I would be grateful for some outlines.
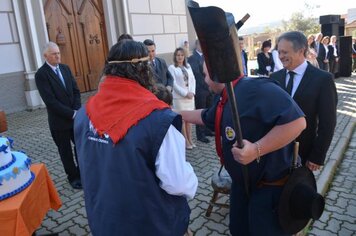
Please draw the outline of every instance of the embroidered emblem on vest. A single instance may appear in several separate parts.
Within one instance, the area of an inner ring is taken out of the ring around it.
[[[233,141],[235,138],[236,134],[233,128],[228,126],[225,128],[225,133],[226,137],[229,141]]]

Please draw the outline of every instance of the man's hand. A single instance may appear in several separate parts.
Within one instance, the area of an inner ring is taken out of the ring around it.
[[[308,162],[307,160],[306,165],[311,171],[315,171],[319,170],[321,166],[316,164],[309,161]]]
[[[238,148],[236,142],[233,146],[231,150],[234,158],[235,160],[236,161],[244,165],[246,165],[250,163],[255,160],[258,156],[258,150],[256,144],[252,143],[247,140],[243,140],[244,147],[242,149]]]

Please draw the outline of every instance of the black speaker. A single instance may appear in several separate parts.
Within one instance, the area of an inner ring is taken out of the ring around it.
[[[331,37],[333,35],[337,36],[338,38],[339,34],[339,24],[335,23],[331,24],[322,24],[321,27],[321,31],[323,35],[323,36],[327,36]]]
[[[339,26],[339,36],[344,36],[345,30],[345,19],[341,18],[343,19],[340,19]]]
[[[324,15],[319,17],[319,23],[322,24],[334,24],[334,23],[338,24],[340,20],[340,15]]]
[[[352,36],[343,36],[339,38],[340,51],[339,70],[339,75],[345,77],[349,77],[351,76],[352,68]]]

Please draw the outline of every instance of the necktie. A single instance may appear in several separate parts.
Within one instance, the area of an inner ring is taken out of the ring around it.
[[[289,76],[289,80],[287,85],[286,90],[291,96],[292,94],[293,86],[294,80],[293,82],[294,78],[295,72],[291,71],[288,72]]]
[[[64,87],[66,88],[65,82],[63,77],[62,76],[61,72],[60,74],[59,66],[58,68],[57,66],[55,71],[58,77],[61,81]]]

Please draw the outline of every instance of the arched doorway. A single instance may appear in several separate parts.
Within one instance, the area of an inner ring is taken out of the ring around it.
[[[101,0],[44,0],[44,9],[47,29],[49,40],[57,43],[61,49],[62,62],[70,66],[81,92],[96,90],[108,51],[107,39],[105,27],[103,7]]]

